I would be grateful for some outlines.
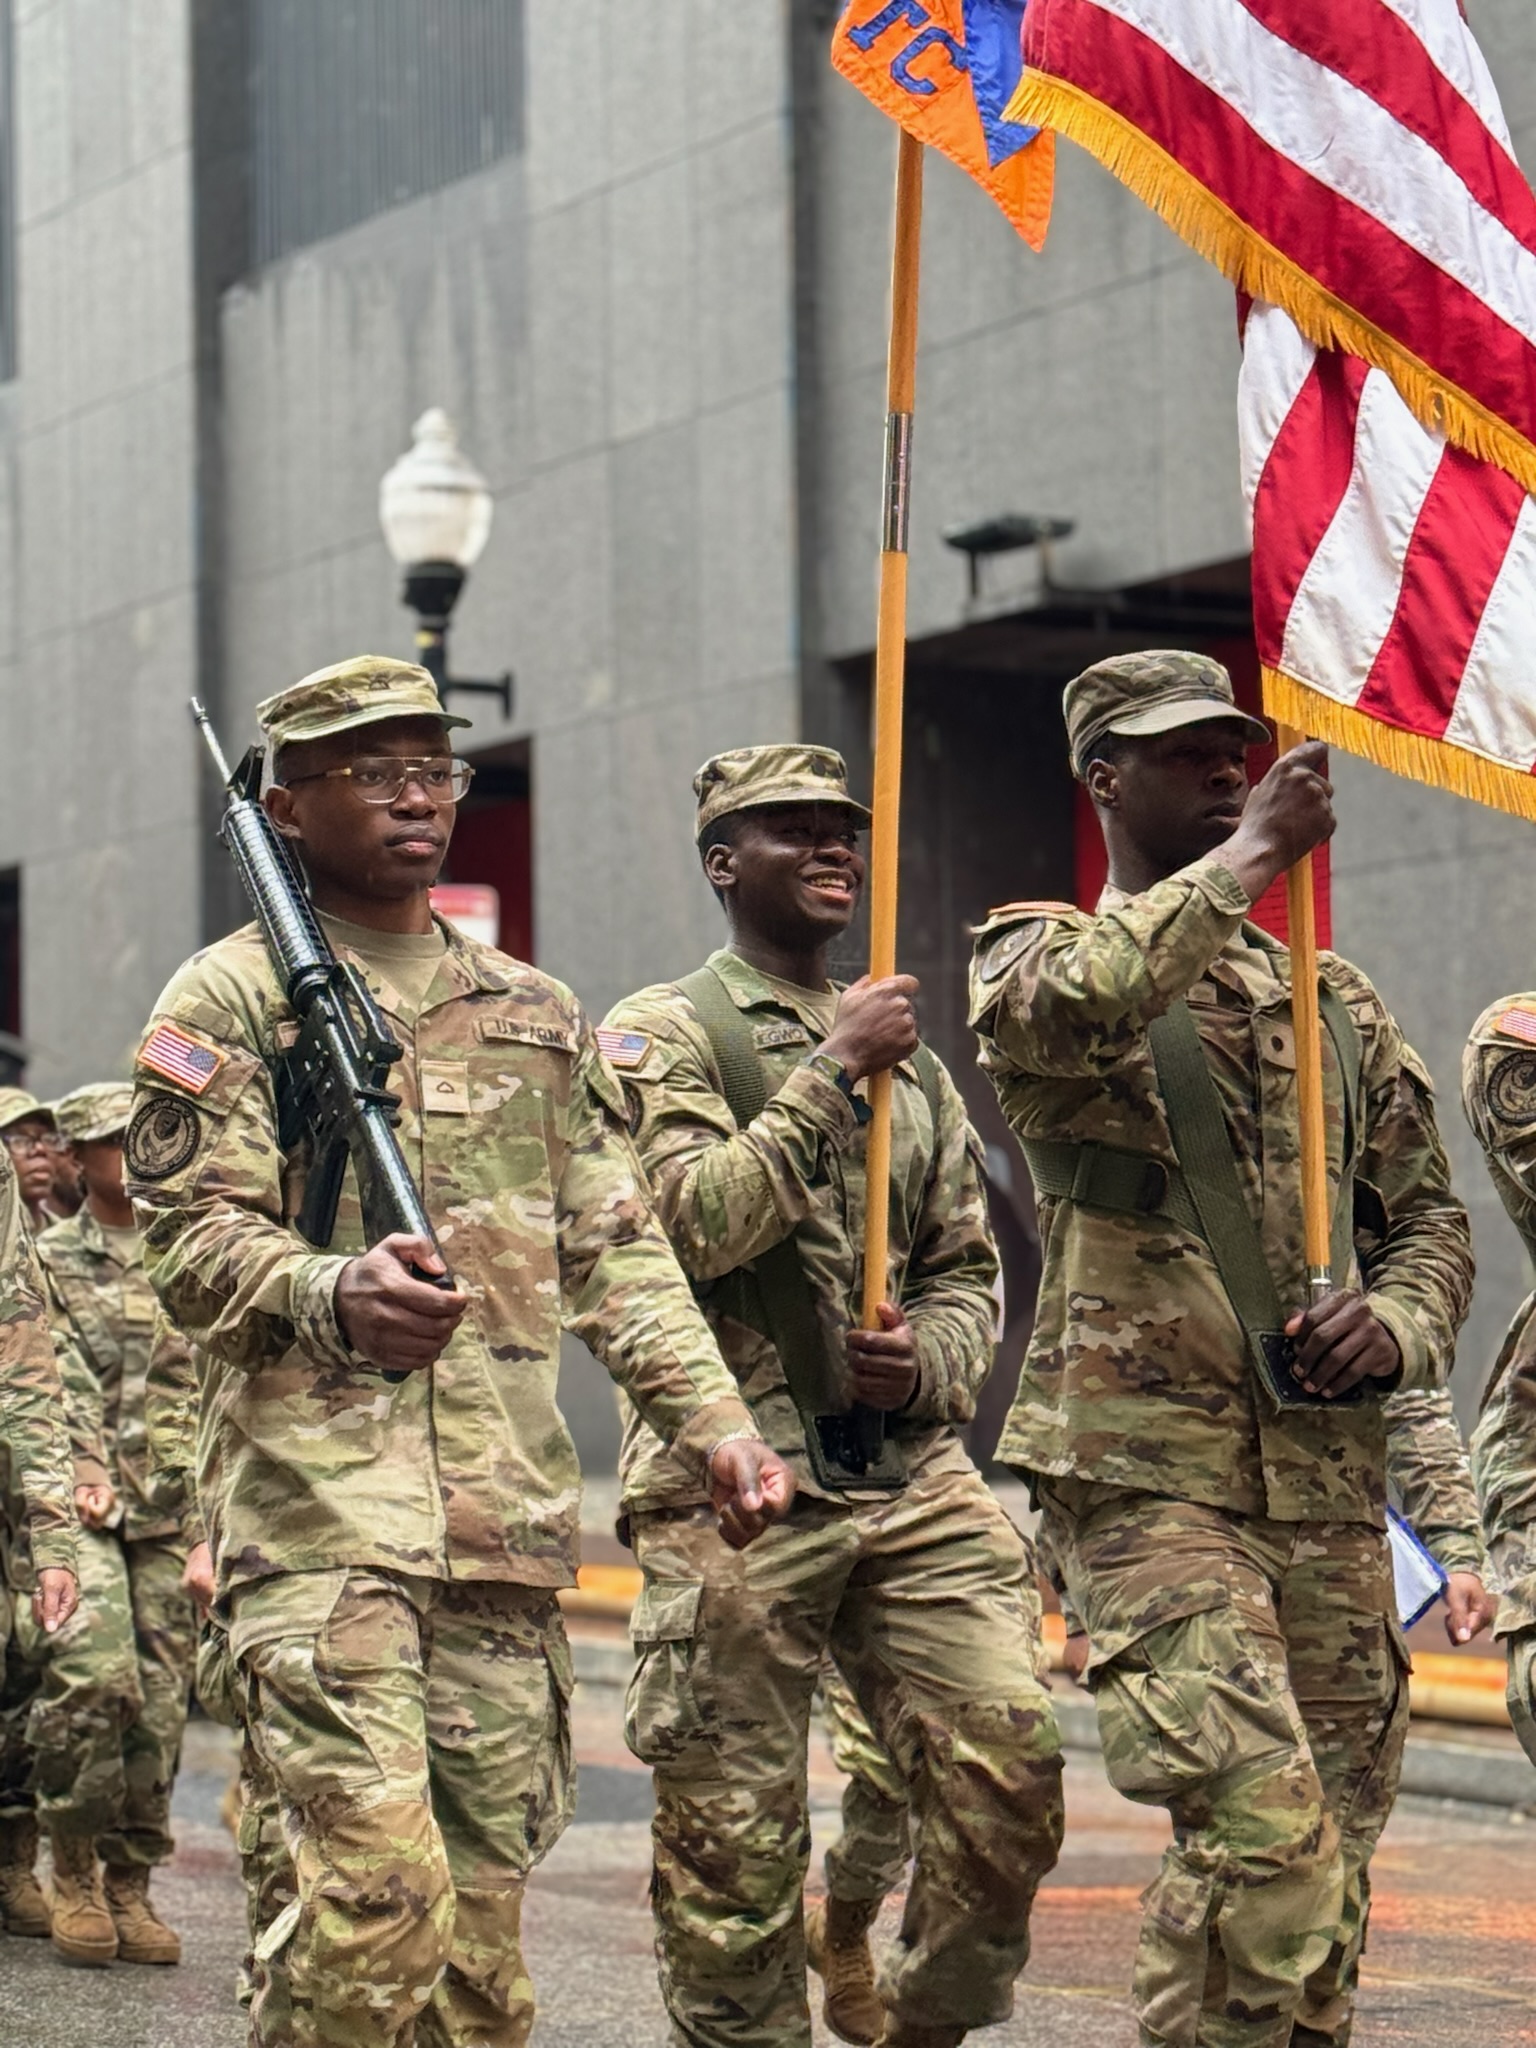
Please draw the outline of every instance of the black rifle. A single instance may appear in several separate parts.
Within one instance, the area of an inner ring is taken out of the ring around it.
[[[286,1153],[307,1133],[313,1142],[312,1160],[295,1226],[307,1242],[321,1249],[331,1241],[346,1162],[351,1157],[358,1186],[364,1234],[370,1247],[394,1232],[437,1240],[395,1135],[399,1098],[383,1085],[402,1052],[361,975],[338,959],[315,916],[298,866],[259,800],[263,754],[253,747],[231,773],[203,706],[194,697],[190,707],[229,795],[219,835],[230,852],[300,1031],[294,1045],[282,1056],[276,1081],[279,1144]],[[452,1277],[433,1275],[412,1267],[414,1278],[447,1289]]]

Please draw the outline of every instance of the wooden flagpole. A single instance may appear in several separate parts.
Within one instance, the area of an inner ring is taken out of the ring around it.
[[[1298,1083],[1304,1239],[1309,1298],[1314,1303],[1331,1287],[1331,1237],[1324,1109],[1313,855],[1307,854],[1290,868],[1287,879],[1293,1022]],[[1305,734],[1281,724],[1277,728],[1277,746],[1282,753],[1304,742]]]
[[[870,867],[870,976],[878,980],[895,974],[906,626],[910,465],[915,383],[923,161],[923,145],[904,129],[899,132],[888,366],[884,495],[875,671],[873,792]],[[862,1318],[865,1328],[878,1328],[878,1306],[887,1298],[891,1145],[891,1072],[869,1076],[870,1123],[867,1142],[865,1258]]]

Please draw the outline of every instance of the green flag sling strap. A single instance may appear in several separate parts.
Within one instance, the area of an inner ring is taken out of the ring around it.
[[[750,1270],[739,1269],[709,1286],[708,1297],[718,1307],[769,1337],[778,1353],[789,1391],[803,1422],[808,1453],[820,1483],[839,1491],[900,1486],[906,1477],[898,1447],[883,1439],[874,1458],[850,1456],[848,1416],[838,1364],[831,1359],[808,1279],[792,1234],[756,1257]],[[717,974],[707,965],[674,984],[689,1000],[709,1037],[723,1093],[738,1128],[745,1129],[770,1100],[767,1075],[748,1025]],[[936,1063],[927,1048],[920,1045],[915,1063],[937,1129],[940,1095]]]
[[[1178,1164],[1097,1143],[1025,1139],[1022,1145],[1038,1192],[1114,1211],[1160,1216],[1207,1242],[1233,1310],[1250,1339],[1256,1368],[1272,1396],[1284,1406],[1311,1402],[1289,1370],[1284,1328],[1287,1316],[1238,1175],[1229,1132],[1213,1076],[1188,1005],[1180,998],[1147,1030]],[[1347,1274],[1352,1250],[1357,1143],[1355,1106],[1363,1057],[1358,1032],[1338,991],[1323,983],[1319,1002],[1340,1066],[1346,1112],[1344,1159],[1332,1224],[1331,1256],[1336,1275]]]

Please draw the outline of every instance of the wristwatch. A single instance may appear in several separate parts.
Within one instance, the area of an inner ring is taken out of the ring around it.
[[[868,1105],[855,1095],[853,1080],[845,1066],[833,1056],[818,1048],[806,1056],[802,1063],[832,1083],[847,1099],[859,1124],[868,1121],[872,1113]]]

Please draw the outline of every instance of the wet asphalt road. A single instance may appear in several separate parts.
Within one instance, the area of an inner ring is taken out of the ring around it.
[[[1464,1807],[1404,1805],[1390,1827],[1376,1863],[1376,1908],[1356,2048],[1507,2048],[1536,2041],[1536,1826]],[[45,1943],[0,1939],[0,2048],[241,2048],[244,2032],[231,1990],[242,1943],[242,1907],[232,1846],[217,1817],[230,1754],[221,1730],[194,1726],[178,1796],[178,1856],[157,1882],[157,1897],[186,1940],[186,1961],[179,1970],[64,1970]],[[617,1689],[584,1686],[577,1707],[578,1751],[583,1761],[581,1815],[531,1887],[525,1918],[530,1961],[540,1997],[539,2048],[664,2048],[665,2026],[655,1987],[646,1900],[648,1784],[622,1748]],[[1164,1833],[1163,1817],[1126,1804],[1106,1786],[1096,1758],[1077,1754],[1068,1767],[1069,1836],[1061,1864],[1039,1898],[1033,1962],[1012,2021],[980,2037],[994,2048],[1134,2048],[1135,2028],[1122,1998],[1135,1942],[1137,1895],[1154,1870]],[[812,1774],[821,1838],[834,1826],[838,1780],[819,1749]]]

